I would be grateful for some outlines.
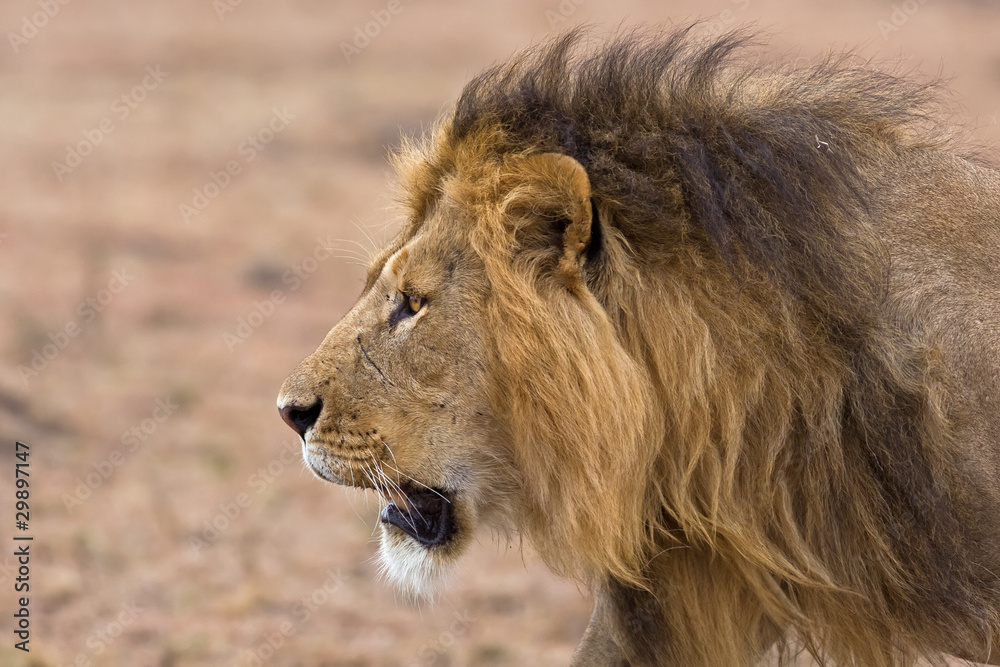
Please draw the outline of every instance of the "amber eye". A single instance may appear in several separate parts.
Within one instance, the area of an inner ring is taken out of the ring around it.
[[[426,304],[426,299],[422,297],[412,296],[406,296],[406,303],[411,315],[417,314]]]

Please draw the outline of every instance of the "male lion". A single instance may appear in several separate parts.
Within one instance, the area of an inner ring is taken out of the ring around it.
[[[554,570],[590,585],[597,605],[573,665],[660,665],[723,667],[757,664],[773,645],[787,657],[793,640],[827,664],[873,667],[943,661],[946,653],[1000,664],[1000,440],[1000,173],[962,152],[935,121],[935,87],[833,58],[806,67],[767,66],[736,56],[746,40],[737,34],[699,45],[683,31],[662,38],[621,37],[595,52],[580,52],[576,33],[520,55],[469,82],[453,110],[424,143],[405,148],[398,159],[408,220],[395,240],[373,258],[360,301],[285,382],[278,401],[283,418],[302,436],[305,460],[323,480],[376,489],[383,499],[380,558],[391,580],[426,596],[469,545],[481,524],[524,535]]]

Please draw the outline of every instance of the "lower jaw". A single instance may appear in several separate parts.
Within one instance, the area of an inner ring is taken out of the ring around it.
[[[422,488],[411,488],[404,489],[403,497],[390,502],[382,511],[380,518],[387,530],[396,529],[424,548],[429,549],[442,546],[450,542],[456,531],[454,495],[442,490]]]

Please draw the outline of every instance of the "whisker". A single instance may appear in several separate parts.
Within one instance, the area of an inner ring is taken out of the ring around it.
[[[385,447],[385,449],[389,452],[395,466],[398,466],[394,453],[388,443],[376,433],[371,436],[374,441],[377,436],[377,442]]]
[[[414,514],[422,521],[426,521],[425,517],[416,506],[410,504],[408,496],[402,488],[391,480],[383,471],[382,477],[389,488],[394,489],[407,504],[407,523],[416,531],[417,529],[412,518]],[[381,470],[381,466],[378,468]]]
[[[371,457],[377,470],[381,476],[380,479],[383,480],[388,488],[396,490],[403,499],[407,498],[407,494],[385,474],[379,461],[375,456],[374,452],[368,449],[368,453]],[[411,506],[406,509],[408,509],[407,516],[414,512],[423,522],[425,520],[421,512],[415,506]],[[416,527],[411,519],[408,519],[408,523],[416,532]]]
[[[382,465],[388,467],[396,473],[396,479],[394,485],[397,490],[405,497],[406,495],[403,491],[399,483],[399,476],[402,474],[399,470],[394,453],[389,445],[376,433],[369,436],[374,441],[384,446],[392,458],[394,465],[389,465],[388,462],[383,461]],[[386,474],[386,478],[388,481],[388,477]]]
[[[377,253],[379,249],[379,245],[375,242],[374,238],[370,235],[366,229],[356,222],[351,222],[365,237],[372,246],[370,257]]]
[[[373,255],[372,249],[356,240],[352,239],[337,238],[332,240],[338,244],[347,244],[355,246],[360,250],[361,255],[367,259],[370,259]],[[334,249],[345,252],[359,252],[348,247],[341,246],[333,248]]]
[[[368,266],[368,260],[360,255],[360,253],[349,253],[341,250],[334,255],[337,258],[348,262],[360,264],[364,266]]]
[[[366,463],[362,461],[361,464],[364,470],[365,476],[371,486],[378,490],[378,485],[374,473]],[[366,505],[366,509],[369,507],[370,495],[366,493],[365,496]]]
[[[358,511],[351,497],[353,489],[349,489],[345,488],[344,492],[348,499],[348,503],[352,510],[365,526],[368,526],[367,522]]]
[[[385,462],[383,464],[400,475],[401,475],[410,481],[439,496],[443,500],[449,504],[452,502],[445,496],[436,490],[402,472],[401,471]]]
[[[360,258],[348,255],[335,255],[336,258],[346,262],[346,263],[364,268],[367,268],[368,264]]]
[[[337,244],[348,244],[335,246],[331,249],[348,254],[351,254],[360,257],[365,257],[369,255],[369,249],[365,246],[354,240],[348,239],[336,239]],[[356,248],[351,246],[359,246]]]

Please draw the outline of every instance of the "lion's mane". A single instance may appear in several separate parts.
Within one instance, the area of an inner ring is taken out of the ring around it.
[[[626,36],[595,52],[580,51],[577,32],[493,68],[471,81],[432,139],[401,157],[406,195],[418,218],[433,202],[441,178],[469,180],[468,206],[482,213],[473,237],[490,277],[490,298],[498,404],[504,406],[529,502],[522,525],[552,567],[607,587],[627,603],[646,604],[670,629],[671,654],[683,664],[738,665],[744,658],[748,632],[789,627],[816,656],[844,665],[901,665],[944,645],[986,647],[996,626],[997,579],[962,557],[969,533],[955,507],[961,461],[950,435],[956,415],[935,343],[885,309],[889,259],[869,221],[879,213],[869,194],[882,165],[920,147],[946,146],[949,140],[936,126],[936,87],[835,56],[805,68],[770,66],[735,56],[747,38],[734,34],[701,45],[684,30],[664,39]],[[498,203],[507,220],[529,213],[559,218],[558,204],[519,177],[513,158],[543,152],[564,153],[585,166],[603,239],[586,275],[591,300],[539,277],[559,262],[558,252],[522,252],[538,240],[517,224],[501,224],[486,202]],[[641,641],[628,650],[643,660]]]

